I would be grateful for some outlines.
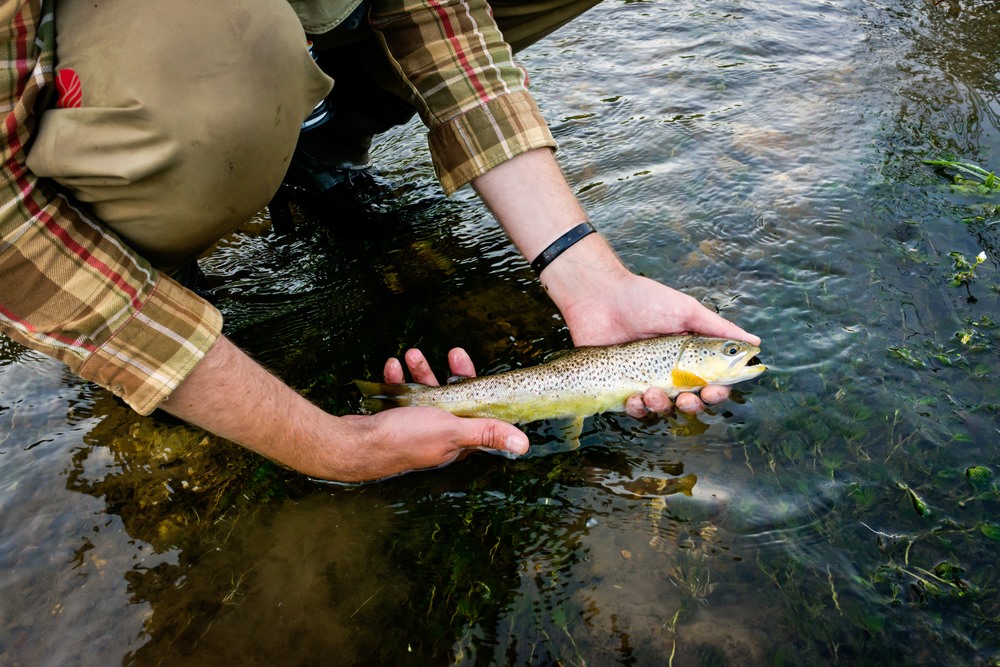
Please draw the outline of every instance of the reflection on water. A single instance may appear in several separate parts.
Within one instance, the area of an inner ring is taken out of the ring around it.
[[[71,379],[59,365],[0,340],[0,664],[445,664],[994,664],[1000,655],[995,551],[1000,534],[1000,406],[998,336],[1000,199],[949,188],[949,175],[920,160],[952,156],[994,169],[1000,165],[1000,16],[992,2],[749,3],[730,1],[699,3],[607,2],[524,55],[538,96],[560,142],[562,162],[595,221],[635,269],[694,294],[761,336],[769,373],[708,414],[635,420],[619,414],[588,418],[577,450],[566,447],[555,424],[532,425],[533,455],[517,459],[476,454],[445,469],[358,487],[317,484],[167,418],[138,418],[108,394]],[[357,409],[350,380],[377,372],[386,356],[418,344],[439,362],[452,345],[464,345],[487,373],[537,363],[569,345],[568,333],[528,269],[469,191],[447,201],[437,192],[419,134],[406,127],[384,138],[377,157],[395,195],[365,207],[325,210],[300,201],[292,231],[255,221],[204,261],[233,337],[314,401],[337,412]],[[987,253],[969,284],[951,288],[956,253],[970,258]]]

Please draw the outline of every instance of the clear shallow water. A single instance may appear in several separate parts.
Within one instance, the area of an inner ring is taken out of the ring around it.
[[[955,664],[992,664],[998,659],[998,405],[998,199],[951,190],[947,173],[920,162],[946,153],[991,168],[1000,166],[1000,20],[995,3],[656,3],[605,3],[524,55],[538,98],[560,141],[562,163],[595,221],[633,268],[699,296],[762,337],[769,373],[708,416],[640,421],[609,414],[588,421],[579,451],[565,452],[545,427],[534,427],[534,455],[515,461],[481,454],[446,468],[357,488],[316,484],[172,421],[135,417],[106,393],[74,380],[57,364],[0,341],[0,662],[15,664],[317,664],[667,664]],[[440,361],[450,345],[465,345],[486,372],[531,364],[570,344],[566,332],[522,261],[468,191],[445,201],[431,179],[420,134],[407,127],[384,139],[377,157],[398,195],[363,212],[327,213],[304,208],[292,235],[253,226],[206,260],[234,338],[312,398],[338,412],[357,407],[349,380],[377,372],[387,355],[418,344]],[[968,259],[988,253],[969,287],[950,287],[956,251]],[[670,481],[697,474],[691,497],[671,493]],[[972,465],[993,471],[984,483],[965,476]]]

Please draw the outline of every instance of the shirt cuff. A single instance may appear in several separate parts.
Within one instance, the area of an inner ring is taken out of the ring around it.
[[[188,375],[221,335],[222,317],[216,308],[168,277],[161,274],[149,298],[138,311],[84,362],[78,372],[82,378],[99,384],[121,398],[139,414],[146,415],[154,411]]]
[[[460,115],[430,131],[428,140],[436,174],[446,194],[450,195],[475,178],[519,154],[541,147],[556,148],[556,143],[533,99],[528,91],[517,91],[493,99]]]

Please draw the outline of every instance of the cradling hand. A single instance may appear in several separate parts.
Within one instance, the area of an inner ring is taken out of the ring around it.
[[[598,284],[564,293],[558,302],[576,345],[605,345],[669,334],[692,333],[706,336],[737,339],[759,344],[760,340],[701,304],[696,299],[655,281],[634,274],[622,268],[604,273]],[[692,413],[704,410],[707,404],[719,403],[727,399],[730,392],[726,386],[710,385],[700,390],[699,394],[687,392],[679,395],[672,401],[658,388],[649,389],[641,396],[630,397],[625,409],[632,417],[641,417],[650,412],[666,412],[675,407],[682,412]]]
[[[497,419],[458,417],[439,409],[423,407],[400,407],[368,416],[350,415],[343,417],[363,429],[362,441],[365,451],[364,461],[365,469],[352,472],[350,477],[357,481],[375,479],[420,469],[439,467],[450,463],[474,450],[491,449],[519,455],[526,453],[529,445],[527,436],[513,425]],[[439,385],[423,354],[417,350],[409,350],[404,357],[413,381],[432,386]],[[448,355],[451,374],[458,376],[475,376],[475,369],[467,353],[457,347]],[[404,381],[404,371],[399,361],[393,357],[385,364],[384,377],[386,383],[400,383]]]

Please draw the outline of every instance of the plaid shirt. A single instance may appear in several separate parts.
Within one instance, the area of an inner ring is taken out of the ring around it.
[[[409,83],[413,93],[412,98],[426,126],[430,129],[429,142],[436,173],[446,193],[450,194],[491,168],[525,151],[541,147],[554,147],[555,143],[527,88],[525,72],[514,63],[512,54],[495,23],[487,0],[372,0],[369,19],[390,57]]]
[[[0,5],[0,112],[5,116],[0,133],[2,166],[0,208],[0,331],[20,343],[66,362],[75,374],[111,390],[142,415],[152,412],[189,373],[221,334],[221,315],[214,307],[158,272],[106,228],[77,209],[48,180],[35,177],[25,167],[25,154],[40,112],[47,106],[52,87],[55,40],[52,0],[3,0]],[[437,175],[448,194],[494,166],[532,148],[555,145],[526,88],[524,72],[516,66],[484,0],[462,0],[445,5],[437,0],[374,0],[370,18],[388,54],[411,85],[418,110],[430,130],[429,140]]]

